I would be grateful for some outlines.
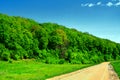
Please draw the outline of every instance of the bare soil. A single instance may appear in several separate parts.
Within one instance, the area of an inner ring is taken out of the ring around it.
[[[113,66],[112,66],[110,63],[108,68],[109,70],[110,80],[120,80],[118,76],[114,70]]]

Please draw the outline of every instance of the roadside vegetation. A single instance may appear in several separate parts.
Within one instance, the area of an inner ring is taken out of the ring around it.
[[[5,60],[7,61],[25,59],[32,59],[30,58],[38,59],[42,62],[49,64],[61,64],[65,63],[78,64],[98,63],[100,62],[112,60],[119,60],[120,58],[120,44],[118,43],[116,43],[106,39],[102,39],[92,35],[86,32],[82,32],[75,29],[71,29],[64,26],[52,23],[39,23],[31,19],[23,18],[24,17],[9,16],[4,14],[0,14],[0,60]]]
[[[17,61],[13,61],[12,63],[4,61],[0,61],[0,80],[44,80],[50,77],[56,76],[62,74],[64,74],[70,72],[86,67],[91,66],[91,64],[48,64],[42,63],[38,61],[34,60],[19,60]]]
[[[120,79],[120,61],[113,61],[115,62],[111,62],[112,66],[113,66],[116,73],[117,73]]]

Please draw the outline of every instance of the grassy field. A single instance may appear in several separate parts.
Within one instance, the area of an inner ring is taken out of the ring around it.
[[[115,70],[119,77],[120,79],[120,61],[115,61],[110,63],[113,65],[114,69]]]
[[[37,61],[33,60],[24,60],[20,61],[13,61],[13,63],[6,62],[4,61],[0,61],[0,80],[45,80],[47,78],[62,74],[70,72],[86,67],[92,65],[90,64],[81,65],[79,64],[47,64],[41,63]]]

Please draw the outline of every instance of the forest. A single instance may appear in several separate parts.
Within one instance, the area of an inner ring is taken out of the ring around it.
[[[8,61],[13,60],[32,59],[37,59],[44,63],[51,64],[61,64],[65,63],[78,64],[98,63],[105,61],[119,60],[120,58],[120,43],[118,43],[111,41],[107,39],[100,38],[88,33],[89,32],[82,32],[72,28],[68,28],[62,25],[61,25],[54,23],[40,23],[35,21],[31,19],[25,18],[18,16],[9,16],[5,14],[0,14],[0,60]]]

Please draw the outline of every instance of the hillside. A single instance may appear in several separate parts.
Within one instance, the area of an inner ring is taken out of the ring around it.
[[[105,61],[113,60],[117,60],[120,59],[120,44],[118,43],[116,43],[106,39],[102,39],[94,36],[88,33],[81,32],[76,30],[77,29],[71,29],[64,26],[52,23],[39,23],[33,20],[20,17],[13,16],[9,16],[4,14],[0,14],[0,59],[3,60],[8,60],[15,59],[13,60],[24,59],[29,59],[33,58],[38,59],[42,62],[48,63],[52,63],[56,64],[58,63],[62,64],[63,63],[73,63],[71,64],[80,63],[84,64],[87,63],[97,63]]]

